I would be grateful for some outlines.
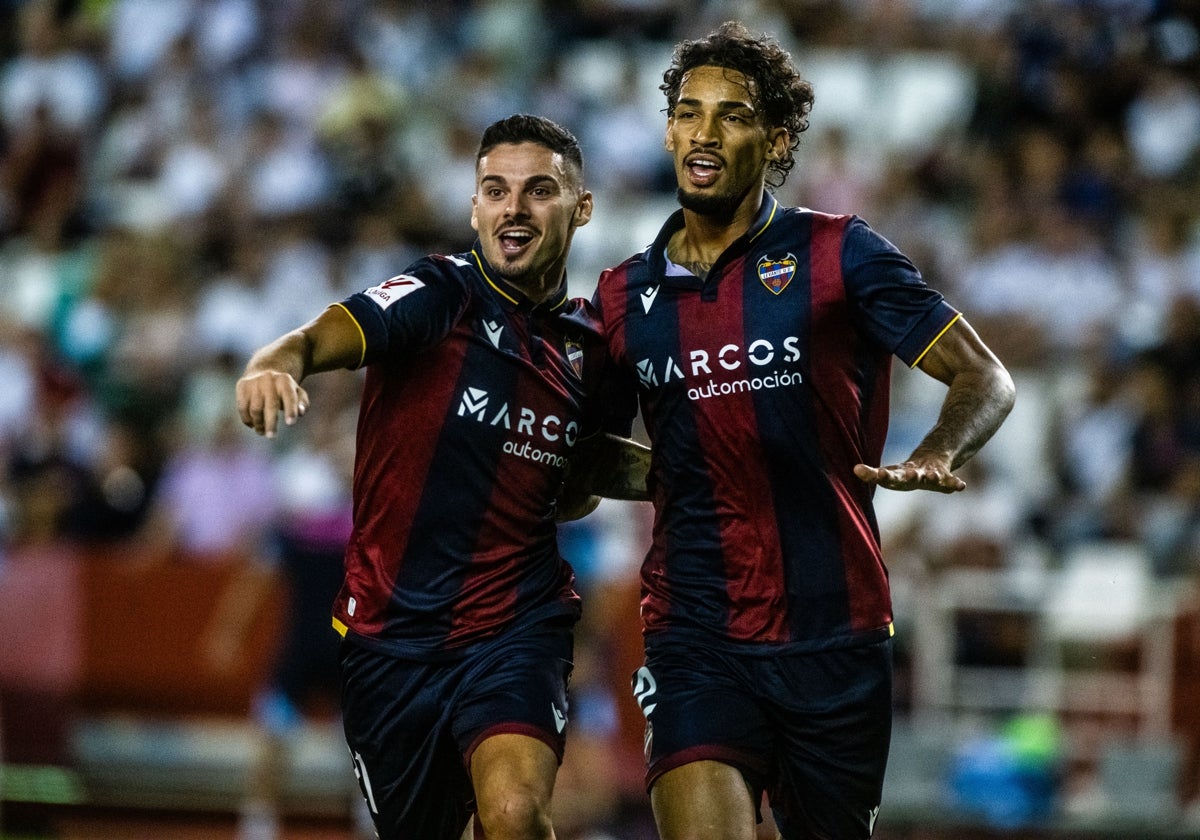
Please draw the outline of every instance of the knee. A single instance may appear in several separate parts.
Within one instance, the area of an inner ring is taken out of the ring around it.
[[[486,840],[550,840],[554,837],[548,805],[529,791],[513,790],[487,801],[479,801],[478,817]]]

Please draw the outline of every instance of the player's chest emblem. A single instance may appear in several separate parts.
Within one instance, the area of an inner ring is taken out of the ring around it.
[[[797,266],[797,261],[793,254],[789,253],[785,257],[778,259],[773,259],[767,256],[762,257],[757,264],[757,270],[759,278],[766,288],[777,296],[789,285],[795,274]]]
[[[565,355],[572,369],[575,373],[577,377],[581,377],[583,372],[583,363],[584,353],[582,344],[575,340],[567,337],[564,342]]]

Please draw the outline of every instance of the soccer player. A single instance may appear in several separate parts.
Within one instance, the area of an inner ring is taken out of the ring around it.
[[[597,397],[588,390],[605,363],[598,325],[583,302],[567,298],[565,267],[573,232],[591,217],[593,199],[584,187],[581,151],[569,132],[543,118],[517,114],[485,129],[478,152],[471,222],[479,237],[468,253],[426,256],[395,277],[326,309],[316,319],[254,353],[235,389],[243,423],[270,438],[309,409],[302,379],[321,370],[366,367],[355,455],[353,530],[345,556],[345,580],[333,606],[333,623],[344,637],[340,655],[343,727],[359,782],[382,840],[455,840],[477,826],[489,840],[553,838],[549,806],[567,721],[566,685],[572,662],[572,630],[580,611],[571,568],[558,552],[555,533],[556,503],[569,464],[598,425]],[[631,443],[625,458],[605,456],[602,464],[635,464],[614,487],[644,491],[644,450]],[[588,508],[576,498],[563,502],[577,512]]]
[[[872,500],[875,487],[955,493],[966,485],[954,472],[995,432],[1015,401],[1011,377],[958,312],[925,283],[909,260],[861,219],[781,206],[765,188],[784,182],[814,97],[778,43],[730,21],[703,39],[679,43],[662,85],[667,99],[666,149],[673,155],[680,205],[648,249],[601,275],[595,298],[620,378],[624,422],[631,422],[639,404],[652,445],[649,489],[656,510],[652,541],[641,572],[645,664],[634,676],[634,691],[647,719],[647,785],[662,840],[752,840],[762,792],[766,790],[780,835],[789,840],[855,840],[869,837],[877,814],[890,739],[892,612]],[[892,354],[949,386],[937,423],[904,463],[879,467],[888,419],[889,374]]]

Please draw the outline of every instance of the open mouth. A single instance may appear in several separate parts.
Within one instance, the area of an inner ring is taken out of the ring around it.
[[[522,230],[509,230],[500,234],[498,238],[501,251],[508,255],[514,255],[519,253],[533,241],[534,237],[533,232]]]
[[[684,161],[690,183],[699,186],[705,186],[715,181],[722,167],[721,163],[717,158],[706,155],[695,155]]]

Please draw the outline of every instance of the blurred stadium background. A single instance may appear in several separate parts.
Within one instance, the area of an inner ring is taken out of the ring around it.
[[[557,118],[581,137],[597,214],[578,237],[569,275],[574,294],[589,295],[599,271],[647,244],[674,202],[658,84],[674,43],[735,16],[785,42],[817,89],[812,124],[780,199],[833,212],[857,212],[914,258],[1012,368],[1020,390],[1016,413],[967,472],[970,491],[951,498],[881,493],[878,500],[898,615],[897,729],[878,838],[1200,838],[1200,2],[1192,0],[784,0],[773,2],[443,0],[439,3],[296,0],[0,0],[0,651],[0,833],[9,838],[231,838],[263,732],[285,732],[284,819],[289,838],[349,838],[352,778],[328,699],[316,695],[299,722],[273,723],[263,695],[281,653],[296,549],[318,545],[343,512],[357,396],[355,376],[313,380],[313,412],[272,443],[241,429],[232,411],[232,384],[251,350],[346,294],[394,274],[416,255],[465,247],[477,134],[493,119],[522,110]],[[610,504],[562,533],[588,606],[579,635],[570,745],[555,799],[560,839],[653,838],[641,784],[641,721],[626,687],[638,658],[636,568],[648,525],[644,507]],[[934,418],[942,389],[898,370],[889,453],[903,455]]]

